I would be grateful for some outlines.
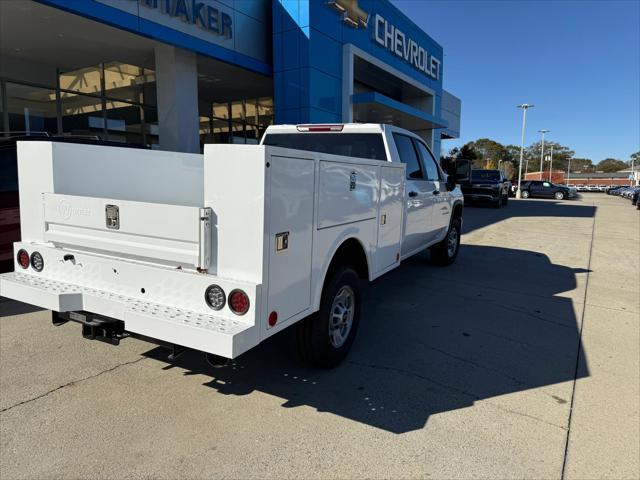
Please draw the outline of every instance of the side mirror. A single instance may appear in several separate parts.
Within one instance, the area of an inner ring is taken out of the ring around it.
[[[460,159],[456,160],[452,160],[445,162],[442,166],[445,172],[448,174],[451,181],[457,183],[465,182],[469,181],[470,177],[471,167],[471,161],[466,159]]]
[[[455,180],[458,182],[467,182],[470,180],[471,172],[471,160],[461,159],[455,162],[456,167]]]
[[[446,190],[449,191],[449,192],[454,190],[456,186],[456,183],[454,179],[451,175],[447,175],[446,181],[445,184]]]

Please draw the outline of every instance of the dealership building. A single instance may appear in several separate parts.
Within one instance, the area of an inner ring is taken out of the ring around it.
[[[438,155],[443,139],[459,137],[461,101],[443,89],[443,48],[409,19],[410,11],[403,12],[385,0],[4,0],[0,4],[0,131],[98,136],[107,140],[174,151],[200,152],[204,143],[256,143],[269,124],[361,122],[391,123],[418,133]]]

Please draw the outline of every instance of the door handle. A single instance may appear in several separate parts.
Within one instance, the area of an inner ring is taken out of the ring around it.
[[[408,194],[409,197],[415,197],[419,194],[415,191],[410,191]]]
[[[440,193],[440,191],[436,190],[434,192],[433,190],[433,195],[439,195]]]

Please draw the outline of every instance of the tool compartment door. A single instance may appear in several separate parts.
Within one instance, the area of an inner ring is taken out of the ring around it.
[[[310,307],[311,291],[311,275],[315,170],[315,161],[311,159],[271,156],[269,172],[270,178],[269,219],[269,249],[268,314],[274,310],[278,313],[278,324]]]
[[[44,239],[57,245],[86,248],[97,250],[122,256],[132,256],[176,264],[185,264],[197,266],[208,262],[206,247],[208,243],[210,224],[206,224],[207,231],[203,231],[204,224],[199,207],[138,202],[90,197],[44,193],[43,197],[44,217]]]
[[[378,172],[380,167],[376,165],[320,160],[318,220],[318,228],[321,229],[376,218],[379,181]]]
[[[383,166],[381,170],[380,198],[378,222],[378,233],[375,263],[377,275],[392,266],[399,263],[399,257],[401,245],[403,214],[404,182],[405,172],[404,168],[389,167]]]

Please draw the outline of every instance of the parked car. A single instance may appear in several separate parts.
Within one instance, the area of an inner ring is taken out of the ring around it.
[[[495,208],[499,208],[508,204],[509,189],[510,181],[506,178],[501,170],[493,169],[473,169],[470,178],[467,182],[462,183],[461,186],[465,201],[481,201],[490,202]]]
[[[577,183],[576,188],[578,192],[582,192],[587,190],[587,186],[583,184],[578,184]]]
[[[605,193],[609,194],[607,195],[612,195],[614,194],[616,190],[623,188],[623,186],[617,185],[611,185],[606,189]]]
[[[599,192],[599,189],[597,185],[587,185],[587,191],[590,192]]]
[[[565,186],[556,184],[546,181],[528,181],[523,183],[521,187],[522,193],[522,198],[554,198],[557,200],[562,200],[566,198],[572,198],[576,194],[572,195],[572,190]]]
[[[606,185],[598,185],[598,190],[601,192],[606,192],[606,189],[609,187]]]

